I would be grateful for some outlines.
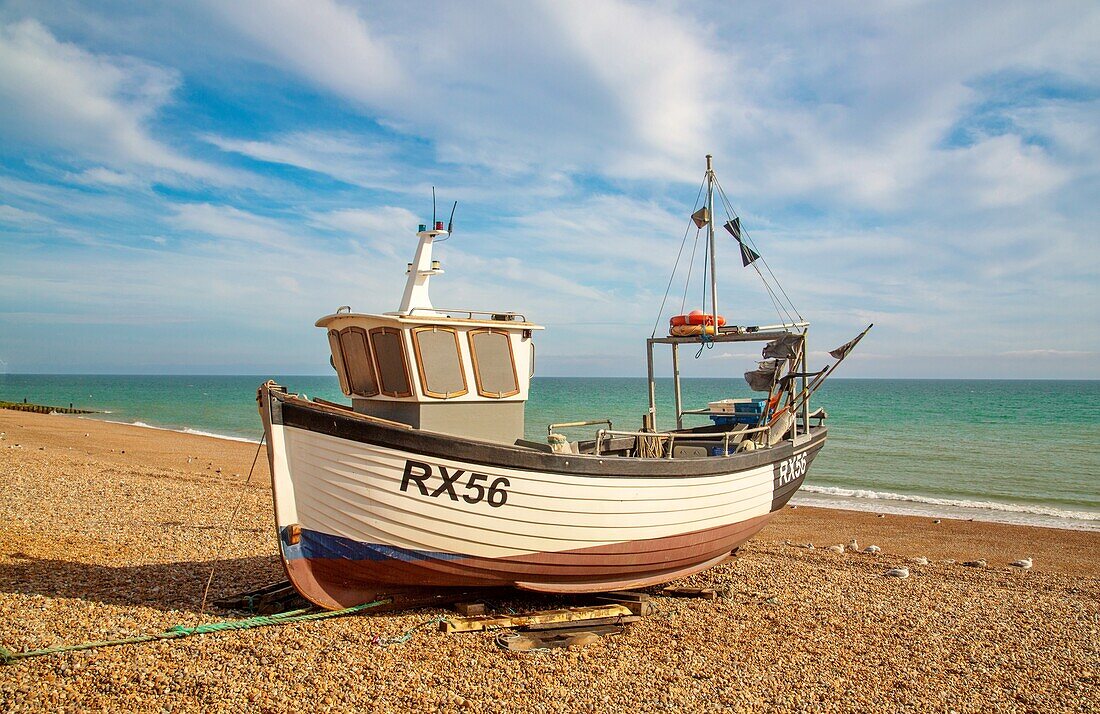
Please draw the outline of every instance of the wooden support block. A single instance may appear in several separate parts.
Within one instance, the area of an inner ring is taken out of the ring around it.
[[[625,602],[629,601],[636,602],[647,602],[651,600],[651,596],[646,593],[634,591],[609,591],[611,592],[600,593],[596,595],[596,599],[607,600],[617,602]]]
[[[557,622],[577,622],[599,618],[628,616],[632,614],[629,608],[618,604],[610,604],[599,606],[570,608],[504,616],[490,616],[486,615],[454,618],[440,621],[440,630],[445,633],[478,631],[490,629],[513,628],[530,625]]]
[[[484,615],[486,611],[485,603],[459,602],[454,605],[454,609],[460,614],[464,616],[473,616]]]
[[[630,624],[639,621],[642,617],[634,615],[621,616],[602,618],[597,618],[584,620],[582,624],[567,621],[565,622],[539,623],[528,625],[521,628],[525,631],[540,631],[570,629],[575,629],[579,627],[590,629],[596,627],[623,625]]]
[[[631,610],[632,614],[638,616],[649,616],[654,610],[654,605],[651,601],[651,596],[645,593],[639,593],[627,591],[622,591],[618,592],[605,593],[594,596],[596,600],[617,603]]]

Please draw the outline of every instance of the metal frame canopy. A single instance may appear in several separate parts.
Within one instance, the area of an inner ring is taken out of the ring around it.
[[[801,338],[802,344],[796,370],[800,374],[802,391],[806,391],[807,383],[806,365],[807,353],[807,342],[809,322],[802,321],[790,323],[755,327],[732,327],[720,328],[718,334],[713,335],[652,337],[647,339],[647,368],[649,403],[648,416],[652,430],[657,430],[654,358],[654,344],[671,344],[676,418],[676,429],[683,429],[683,410],[681,389],[678,347],[682,344],[756,342],[768,342],[787,335],[796,334]],[[805,429],[809,430],[809,396],[801,406],[802,423]],[[798,426],[796,419],[794,427],[797,436]]]

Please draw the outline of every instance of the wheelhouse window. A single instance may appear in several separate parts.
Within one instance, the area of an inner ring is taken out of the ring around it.
[[[457,333],[453,328],[432,326],[414,328],[412,332],[418,370],[424,394],[429,397],[445,399],[465,395],[468,391],[460,354]]]
[[[487,328],[469,331],[470,351],[479,395],[492,398],[502,398],[519,394],[518,380],[510,338],[506,331]]]
[[[348,327],[338,332],[330,331],[330,344],[335,334],[339,343],[339,350],[333,348],[334,364],[341,375],[342,386],[346,394],[369,397],[378,394],[378,387],[368,342],[367,332],[362,327]],[[340,356],[341,364],[336,364],[336,355]]]
[[[337,374],[341,390],[346,396],[352,394],[348,381],[346,371],[346,367],[343,356],[343,350],[341,346],[339,332],[336,330],[328,330],[328,337],[331,354],[330,360],[333,367]]]
[[[377,362],[381,394],[393,397],[412,397],[408,366],[401,330],[388,327],[380,327],[370,330],[370,342]]]

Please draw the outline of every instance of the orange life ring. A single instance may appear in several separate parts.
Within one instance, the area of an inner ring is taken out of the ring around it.
[[[679,315],[675,316],[670,319],[670,327],[676,327],[690,325],[694,326],[703,325],[713,325],[714,321],[714,314],[705,313],[701,310],[694,310],[686,315]],[[718,315],[717,320],[719,327],[724,326],[726,323],[724,316]]]
[[[715,335],[715,329],[713,325],[686,325],[675,325],[670,328],[670,334],[674,336],[694,336],[703,334],[705,329],[706,335]]]

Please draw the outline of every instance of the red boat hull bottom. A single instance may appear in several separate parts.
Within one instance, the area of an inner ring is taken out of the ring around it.
[[[355,558],[306,555],[285,561],[288,574],[301,594],[316,604],[333,610],[354,606],[406,587],[512,587],[548,593],[583,593],[649,586],[669,582],[715,566],[728,558],[733,550],[758,533],[775,511],[734,524],[675,536],[617,543],[568,551],[495,558],[426,553],[379,547],[370,557]]]

